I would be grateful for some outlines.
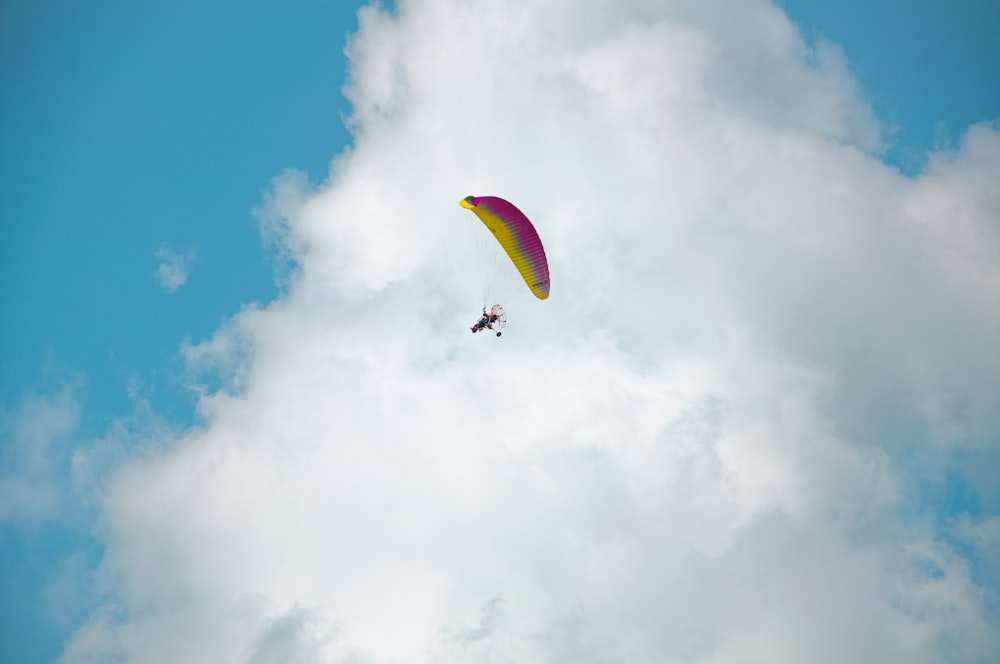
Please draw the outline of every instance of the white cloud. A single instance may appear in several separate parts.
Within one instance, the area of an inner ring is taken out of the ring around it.
[[[460,2],[412,0],[393,14],[367,7],[349,49],[355,147],[333,162],[329,182],[314,192],[292,175],[278,180],[263,215],[274,237],[299,265],[285,296],[265,309],[249,308],[186,356],[194,365],[223,371],[228,387],[201,399],[203,425],[125,465],[102,492],[102,528],[108,543],[100,578],[110,601],[77,635],[64,660],[390,662],[987,662],[1000,646],[991,586],[933,529],[938,516],[911,509],[916,489],[948,465],[989,457],[998,441],[1000,206],[994,176],[1000,163],[1000,140],[993,127],[975,127],[960,150],[939,157],[915,180],[879,162],[880,130],[833,46],[809,47],[775,6],[762,2]],[[466,193],[509,196],[537,221],[553,274],[551,299],[505,301],[512,323],[501,340],[465,332],[480,303],[464,240],[473,216],[456,204]],[[995,479],[969,477],[979,493],[996,493]]]
[[[196,253],[194,249],[189,249],[182,254],[165,242],[156,252],[155,256],[159,263],[154,275],[159,282],[166,291],[172,293],[185,284],[192,269]]]
[[[56,448],[58,442],[75,428],[80,413],[75,393],[78,383],[66,384],[58,393],[51,395],[26,395],[15,409],[0,411],[0,521],[45,518],[53,515],[58,509],[62,499],[60,487],[63,469],[59,467],[61,456]]]

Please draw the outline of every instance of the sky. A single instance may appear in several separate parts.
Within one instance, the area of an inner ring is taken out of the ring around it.
[[[993,662],[1000,651],[1000,486],[991,470],[1000,462],[1000,89],[1000,7],[989,0],[844,2],[565,0],[401,0],[391,7],[359,3],[165,2],[30,3],[0,3],[0,298],[0,633],[5,661],[242,662]],[[552,295],[544,303],[515,288],[501,297],[510,321],[501,340],[467,332],[482,304],[483,270],[510,282],[503,265],[481,264],[475,218],[457,203],[468,194],[505,196],[533,218],[551,263]]]

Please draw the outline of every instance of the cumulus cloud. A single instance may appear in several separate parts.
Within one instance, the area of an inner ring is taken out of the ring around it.
[[[159,263],[154,275],[163,288],[168,292],[173,293],[186,283],[192,268],[196,254],[195,249],[189,249],[183,252],[179,252],[165,242],[156,252],[155,256]]]
[[[991,125],[972,128],[960,149],[935,156],[919,177],[906,178],[879,160],[883,134],[835,46],[808,44],[770,2],[498,1],[409,0],[392,12],[368,6],[348,47],[354,147],[334,160],[327,183],[314,190],[293,174],[277,179],[262,214],[271,236],[297,264],[284,297],[266,307],[250,307],[185,354],[193,368],[220,372],[226,385],[200,399],[200,426],[125,463],[101,490],[101,525],[107,546],[98,581],[108,600],[69,644],[64,661],[541,662],[988,662],[1000,647],[995,580],[978,562],[997,542],[990,515],[949,515],[922,500],[945,472],[962,473],[989,512],[996,479],[971,470],[996,455],[1000,431],[1000,228],[1000,136]],[[478,286],[463,243],[475,218],[456,204],[466,194],[502,194],[536,220],[551,262],[552,298],[538,303],[525,292],[505,304],[512,322],[502,340],[465,332],[479,308]]]

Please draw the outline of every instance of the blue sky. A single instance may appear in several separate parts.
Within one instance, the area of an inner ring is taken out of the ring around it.
[[[90,4],[13,2],[4,4],[2,74],[7,101],[3,108],[4,319],[2,345],[7,349],[2,370],[4,400],[10,402],[49,368],[57,374],[83,372],[87,377],[86,399],[95,399],[84,418],[123,411],[128,405],[124,379],[133,371],[170,390],[170,359],[182,337],[202,338],[245,303],[274,297],[274,281],[252,212],[270,178],[292,166],[322,179],[329,159],[348,139],[339,115],[348,109],[339,91],[344,76],[343,38],[354,26],[354,7],[344,3],[304,2],[286,8],[273,3],[147,3],[103,2]],[[188,286],[169,296],[151,276],[157,265],[155,253],[165,243],[197,254]]]
[[[782,0],[781,4],[810,40],[822,36],[843,48],[876,113],[887,125],[896,127],[886,159],[911,174],[923,166],[928,150],[954,144],[970,124],[995,118],[1000,107],[1000,90],[992,73],[1000,60],[1000,46],[993,37],[1000,22],[1000,7],[991,0],[959,0],[950,3],[931,0],[828,3],[797,0]]]
[[[249,302],[269,302],[278,296],[273,250],[262,242],[255,213],[272,179],[287,169],[303,170],[316,185],[325,179],[330,160],[351,141],[342,120],[352,109],[341,93],[348,64],[343,52],[347,34],[357,29],[357,2],[290,2],[99,1],[43,3],[15,0],[0,4],[0,221],[0,404],[4,417],[0,477],[18,473],[26,461],[11,450],[27,405],[59,402],[59,394],[70,394],[79,405],[74,427],[56,435],[50,451],[56,475],[69,496],[71,451],[107,434],[114,422],[130,417],[143,401],[173,429],[192,425],[197,395],[190,391],[179,349],[184,341],[201,342]],[[920,173],[929,150],[955,145],[970,124],[1000,117],[1000,5],[991,0],[889,0],[831,3],[782,0],[783,7],[808,40],[827,39],[839,45],[880,121],[896,128],[884,159],[908,174]],[[0,521],[0,641],[12,661],[54,660],[97,601],[86,589],[70,588],[64,614],[54,616],[48,600],[68,563],[93,570],[103,553],[91,507],[66,500],[58,513],[44,519],[10,518]],[[948,512],[979,512],[979,499],[960,476],[950,474],[942,498]],[[171,292],[154,276],[163,255],[186,255],[186,281]]]
[[[113,420],[131,411],[130,384],[141,381],[141,394],[163,418],[180,425],[192,422],[194,398],[184,387],[177,350],[184,339],[202,340],[247,302],[272,300],[276,293],[273,259],[262,242],[254,212],[270,179],[289,167],[307,171],[316,181],[325,177],[328,162],[349,139],[341,118],[349,109],[340,92],[346,68],[344,37],[356,27],[356,2],[68,2],[40,3],[14,0],[0,5],[0,155],[0,216],[3,220],[0,344],[0,402],[10,411],[29,395],[50,393],[83,377],[76,392],[82,406],[75,440],[101,435]],[[82,509],[49,525],[5,523],[0,527],[5,591],[0,602],[0,636],[7,654],[21,661],[40,661],[57,655],[67,626],[46,620],[38,598],[57,560],[88,542],[89,523]],[[187,284],[169,294],[154,277],[162,244],[195,254]]]

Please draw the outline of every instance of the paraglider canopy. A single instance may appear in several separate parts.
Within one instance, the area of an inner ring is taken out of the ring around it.
[[[550,283],[548,266],[545,252],[538,234],[530,220],[513,204],[501,198],[492,196],[468,196],[460,202],[461,206],[474,212],[477,216],[496,238],[534,295],[543,300],[549,296]]]

